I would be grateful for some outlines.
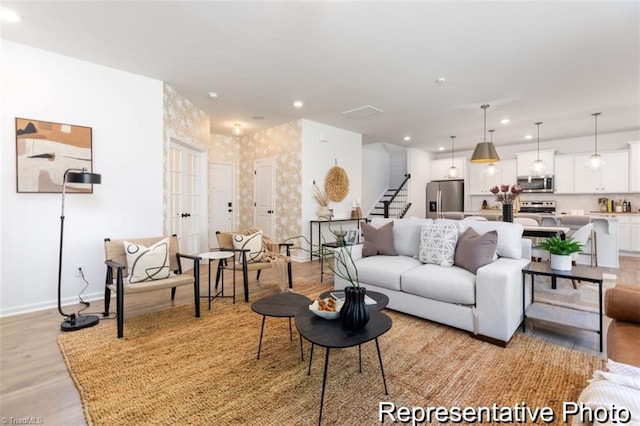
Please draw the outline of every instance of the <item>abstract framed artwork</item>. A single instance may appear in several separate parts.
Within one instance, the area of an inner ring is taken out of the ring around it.
[[[85,169],[92,172],[92,128],[88,127],[21,118],[16,118],[16,185],[18,193],[61,193],[64,173],[69,169]],[[93,185],[67,183],[66,192],[93,193]]]

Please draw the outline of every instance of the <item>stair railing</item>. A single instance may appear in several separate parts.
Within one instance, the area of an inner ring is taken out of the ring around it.
[[[403,210],[399,216],[401,219],[404,215],[408,209],[407,204],[407,188],[405,188],[409,179],[411,178],[411,175],[407,173],[404,180],[399,186],[391,197],[387,200],[383,200],[384,210],[384,218],[389,218],[389,208],[392,203],[398,198],[399,199],[395,202],[403,206]]]

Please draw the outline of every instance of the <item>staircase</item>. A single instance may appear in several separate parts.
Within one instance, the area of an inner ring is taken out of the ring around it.
[[[375,217],[392,218],[403,218],[411,205],[408,201],[407,183],[410,178],[410,174],[406,174],[404,180],[398,189],[388,189],[381,197],[376,205],[369,214],[369,218],[371,219]]]

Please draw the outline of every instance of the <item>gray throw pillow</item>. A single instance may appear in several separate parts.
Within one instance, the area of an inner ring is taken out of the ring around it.
[[[490,231],[483,234],[479,234],[473,228],[469,228],[459,237],[455,253],[455,265],[464,268],[475,275],[479,268],[492,262],[496,251],[498,237],[497,230]]]
[[[378,255],[384,255],[397,256],[397,253],[394,247],[393,234],[393,221],[379,228],[376,228],[366,223],[362,223],[362,231],[364,239],[362,253],[363,257]]]

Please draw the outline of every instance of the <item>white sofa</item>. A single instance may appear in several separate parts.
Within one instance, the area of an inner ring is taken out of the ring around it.
[[[479,268],[476,275],[457,266],[445,267],[434,264],[424,264],[417,259],[422,228],[433,219],[395,219],[393,227],[393,242],[398,256],[377,255],[362,258],[362,244],[349,247],[357,269],[360,284],[369,290],[383,293],[389,297],[388,308],[472,332],[477,337],[505,347],[523,319],[522,304],[523,299],[522,268],[529,263],[531,255],[531,242],[522,238],[523,227],[519,224],[490,221],[453,221],[445,219],[436,220],[454,223],[462,230],[471,227],[480,234],[493,230],[497,231],[498,237],[496,255],[492,262]],[[351,284],[337,274],[334,278],[334,285],[337,290]],[[392,219],[373,219],[372,225],[378,228]]]

